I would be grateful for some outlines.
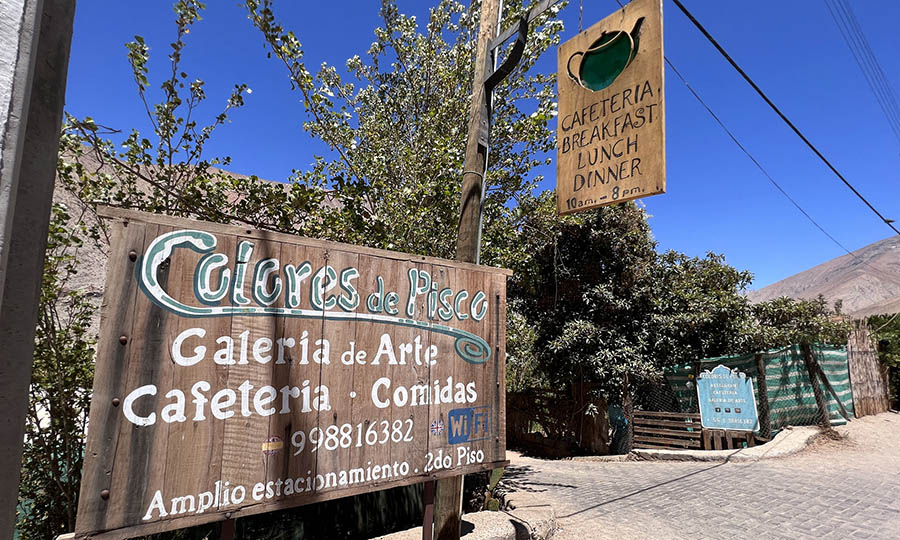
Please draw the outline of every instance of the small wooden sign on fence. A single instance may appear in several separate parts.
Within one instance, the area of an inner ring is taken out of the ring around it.
[[[665,192],[665,125],[662,8],[661,0],[635,0],[558,47],[558,77],[559,98],[557,124],[557,199],[559,214],[566,214]]]
[[[697,389],[701,420],[703,428],[736,431],[757,431],[759,427],[758,414],[752,379],[736,369],[731,369],[723,365],[719,365],[711,370],[704,370],[697,379]]]
[[[112,237],[76,532],[78,538],[126,538],[503,466],[505,462],[505,302],[506,270],[183,219],[108,209]]]

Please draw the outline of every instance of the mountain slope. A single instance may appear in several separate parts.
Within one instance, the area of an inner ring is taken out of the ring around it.
[[[861,248],[850,255],[841,256],[756,291],[748,292],[748,298],[753,302],[760,302],[783,296],[807,299],[815,298],[821,294],[832,303],[839,299],[843,301],[843,313],[859,317],[876,314],[900,312],[900,236],[893,236]]]

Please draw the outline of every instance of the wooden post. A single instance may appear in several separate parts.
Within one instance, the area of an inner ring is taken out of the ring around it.
[[[476,46],[476,55],[464,166],[456,257],[460,262],[479,263],[483,197],[484,193],[484,176],[487,164],[490,117],[490,94],[484,89],[489,61],[493,70],[493,59],[490,49],[491,41],[497,34],[501,13],[500,0],[482,0],[479,31]],[[434,508],[434,531],[438,540],[459,540],[462,506],[463,475],[436,480]],[[423,526],[423,538],[426,531]]]
[[[759,406],[758,411],[759,415],[760,435],[765,438],[771,438],[771,425],[766,375],[766,368],[762,353],[757,353],[755,357],[757,369],[757,391],[759,399]]]
[[[4,411],[0,425],[0,473],[4,480],[0,493],[0,538],[12,537],[15,524],[26,414],[29,406],[29,388],[33,363],[34,340],[55,175],[75,6],[74,0],[3,0],[0,4],[0,88],[0,109],[5,121],[0,121],[0,335],[4,356],[0,364],[0,410]]]
[[[630,453],[633,449],[634,443],[634,419],[632,398],[628,374],[625,374],[623,386],[623,411],[626,421],[626,453]]]
[[[235,536],[235,519],[227,519],[222,522],[221,532],[220,536],[220,540],[234,540]]]
[[[839,408],[841,414],[849,423],[850,419],[849,414],[821,367],[821,366],[814,358],[814,368],[816,369],[817,373],[823,384],[835,400]]]
[[[462,502],[464,475],[458,475],[437,480],[435,484],[434,527],[434,536],[436,540],[459,540],[462,510]]]
[[[497,35],[500,13],[500,0],[482,0],[480,24],[476,47],[476,58],[469,118],[467,143],[465,155],[456,258],[463,262],[479,263],[480,257],[480,246],[482,207],[484,192],[484,176],[487,164],[490,117],[490,95],[485,90],[484,84],[489,63],[493,62],[490,46],[492,39]]]
[[[830,417],[823,392],[817,381],[816,369],[817,364],[812,354],[810,343],[803,343],[801,345],[808,374],[813,390],[818,410],[820,414],[820,425],[825,429],[830,429]]]
[[[424,485],[424,510],[423,521],[422,540],[433,540],[434,511],[435,487],[435,481],[427,481]]]

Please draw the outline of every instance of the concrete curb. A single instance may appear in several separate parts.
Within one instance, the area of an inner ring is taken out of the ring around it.
[[[612,455],[590,456],[576,456],[568,459],[572,461],[581,462],[620,462],[629,461],[633,459],[630,455],[624,454],[626,455]]]
[[[536,494],[528,492],[514,492],[506,495],[511,509],[503,512],[522,525],[516,529],[521,532],[523,526],[528,535],[521,535],[514,537],[518,540],[526,538],[536,540],[548,540],[558,528],[555,512],[550,504],[543,502],[541,497]]]
[[[487,511],[465,514],[462,517],[461,538],[468,540],[548,540],[558,528],[554,511],[549,504],[541,503],[536,495],[526,492],[517,492],[507,495],[511,510],[497,512]],[[422,526],[379,537],[373,540],[417,540],[422,538]]]
[[[794,454],[806,448],[821,432],[820,428],[811,426],[793,427],[789,426],[778,433],[774,439],[764,445],[736,450],[697,450],[639,449],[633,450],[631,454],[638,459],[647,460],[714,462],[724,461],[735,462],[747,462],[782,457]]]

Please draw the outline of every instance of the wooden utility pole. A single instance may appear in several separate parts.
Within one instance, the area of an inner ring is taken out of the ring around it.
[[[479,264],[480,260],[480,245],[482,226],[482,209],[485,192],[485,176],[487,168],[490,136],[492,91],[517,65],[524,51],[529,22],[560,0],[541,0],[515,25],[500,33],[499,24],[502,13],[502,0],[482,0],[479,31],[476,44],[476,55],[464,166],[456,256],[457,261]],[[437,480],[435,486],[434,513],[434,530],[437,540],[458,540],[459,536],[462,507],[463,475]],[[509,38],[518,35],[501,66],[497,67],[496,52]],[[423,537],[427,536],[425,523]]]
[[[491,91],[485,87],[486,78],[494,71],[494,56],[490,50],[491,42],[497,35],[502,0],[482,0],[480,24],[476,47],[476,57],[468,127],[468,134],[464,166],[456,259],[462,262],[478,263],[480,258],[480,244],[482,217],[482,205],[484,197],[484,177],[486,170],[489,146]]]
[[[28,392],[32,372],[35,328],[37,318],[63,108],[75,5],[74,0],[3,0],[0,4],[0,109],[5,117],[0,117],[0,341],[3,345],[4,357],[0,364],[0,473],[4,480],[0,493],[0,538],[11,538],[14,529],[26,417],[29,401]]]
[[[476,56],[464,167],[456,257],[460,262],[479,263],[482,216],[482,206],[484,198],[484,179],[488,158],[491,98],[491,91],[485,85],[486,78],[493,72],[495,58],[491,51],[491,42],[497,36],[502,0],[482,0],[479,31],[476,46]],[[459,540],[460,534],[464,475],[459,475],[436,480],[434,500],[434,533],[437,540]]]

